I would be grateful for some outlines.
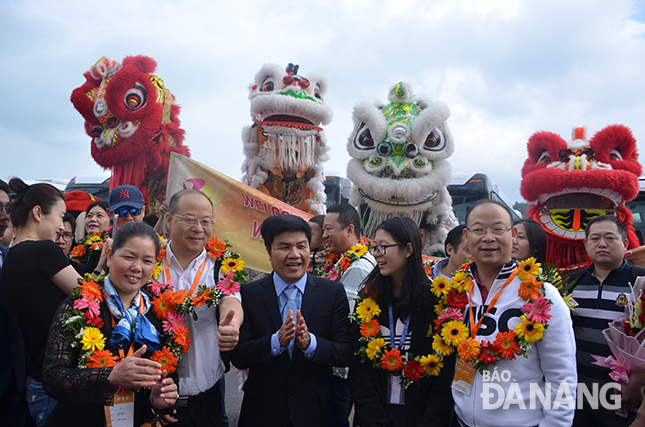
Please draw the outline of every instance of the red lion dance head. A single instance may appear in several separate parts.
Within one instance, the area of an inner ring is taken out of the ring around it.
[[[528,157],[522,169],[521,195],[528,201],[536,204],[530,207],[529,216],[538,221],[547,233],[547,261],[561,267],[578,267],[591,261],[587,259],[583,243],[587,222],[597,216],[607,214],[616,216],[627,225],[630,249],[640,245],[634,230],[632,213],[625,207],[625,202],[635,198],[639,191],[638,178],[643,170],[638,160],[636,141],[629,129],[622,125],[610,125],[595,134],[591,139],[587,140],[586,127],[574,128],[571,141],[567,142],[556,133],[541,131],[531,136],[528,142]]]
[[[140,188],[146,199],[149,214],[155,213],[159,202],[165,198],[166,178],[170,152],[189,155],[189,149],[182,144],[184,137],[178,117],[180,107],[174,103],[174,98],[161,79],[153,73],[158,65],[153,59],[142,55],[125,57],[122,63],[103,57],[85,73],[86,83],[72,91],[71,100],[74,106],[85,119],[85,131],[92,139],[91,150],[92,156],[98,164],[112,173],[110,189],[123,184],[135,185]]]

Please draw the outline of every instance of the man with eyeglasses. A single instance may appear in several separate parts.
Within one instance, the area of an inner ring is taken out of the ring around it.
[[[488,199],[476,202],[467,213],[464,237],[474,261],[465,268],[472,282],[465,289],[467,300],[463,309],[459,311],[467,328],[461,342],[473,347],[469,353],[460,345],[452,389],[456,418],[460,426],[570,426],[574,415],[577,379],[574,335],[569,310],[555,287],[544,282],[544,294],[539,294],[544,308],[551,301],[549,309],[544,311],[549,317],[541,339],[537,335],[522,358],[515,328],[529,309],[520,293],[521,278],[527,270],[520,270],[511,256],[513,238],[517,231],[512,228],[512,214],[507,207],[493,200]],[[476,369],[474,363],[482,358],[494,361],[484,373]],[[527,334],[534,331],[526,327]]]
[[[109,216],[118,215],[116,226],[117,229],[125,223],[133,221],[142,222],[145,215],[145,202],[141,191],[136,187],[132,185],[123,185],[115,187],[110,193],[109,202]]]
[[[178,365],[180,398],[175,406],[176,413],[172,416],[179,421],[172,426],[222,426],[223,411],[220,384],[225,372],[225,366],[220,353],[232,350],[236,346],[239,336],[239,328],[244,319],[239,291],[236,295],[224,297],[219,304],[219,319],[215,307],[200,307],[196,309],[197,321],[190,316],[186,317],[186,325],[190,331],[191,345],[188,353],[183,356]],[[163,270],[159,278],[160,282],[171,281],[175,290],[184,290],[188,293],[204,285],[213,288],[222,277],[217,264],[208,254],[205,247],[211,237],[214,224],[212,201],[203,193],[197,190],[187,189],[174,194],[170,200],[165,219],[170,237],[165,256],[162,262]]]

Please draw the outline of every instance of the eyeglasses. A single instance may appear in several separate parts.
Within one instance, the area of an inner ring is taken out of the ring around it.
[[[506,228],[496,227],[491,229],[479,227],[473,228],[467,228],[467,230],[477,237],[482,237],[487,234],[489,230],[493,236],[500,237],[504,235],[507,232],[511,230],[511,228]]]
[[[377,256],[382,256],[386,254],[386,249],[390,247],[397,246],[403,246],[406,244],[392,244],[390,245],[381,245],[371,246],[367,249],[372,255]]]
[[[9,213],[8,209],[8,205],[4,204],[0,204],[0,212],[2,211],[6,213],[7,214]]]
[[[64,241],[69,242],[73,240],[74,236],[74,234],[67,232],[63,233],[56,233],[56,237],[55,240],[58,240],[59,238],[63,238]]]
[[[213,227],[216,221],[214,219],[210,218],[199,219],[195,216],[190,214],[181,215],[177,214],[170,214],[174,216],[180,217],[185,224],[189,226],[194,226],[198,223],[205,229],[209,229]]]
[[[117,209],[116,208],[115,213],[120,217],[125,217],[129,212],[133,217],[138,216],[141,214],[141,208],[128,207],[121,207]]]

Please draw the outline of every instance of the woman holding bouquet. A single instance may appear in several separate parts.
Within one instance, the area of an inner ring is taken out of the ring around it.
[[[176,401],[177,395],[176,374],[171,378],[167,377],[169,369],[173,371],[177,360],[172,351],[171,334],[161,320],[154,315],[149,295],[141,290],[151,277],[160,248],[159,239],[153,229],[144,223],[130,222],[119,229],[108,253],[109,274],[101,288],[93,282],[83,281],[77,290],[60,305],[49,333],[43,371],[43,382],[46,392],[60,402],[48,420],[49,426],[104,425],[109,410],[103,406],[134,398],[134,426],[139,426],[156,418],[158,414],[168,413]],[[166,313],[168,322],[181,322]]]
[[[355,340],[355,355],[350,366],[349,383],[356,410],[354,426],[413,426],[424,425],[441,426],[447,424],[453,405],[450,388],[454,364],[454,358],[439,356],[433,349],[433,328],[436,315],[433,308],[436,303],[430,289],[430,282],[424,271],[421,256],[421,243],[417,225],[410,218],[396,217],[383,222],[376,230],[374,245],[370,249],[378,264],[366,279],[364,287],[360,292],[351,331]]]

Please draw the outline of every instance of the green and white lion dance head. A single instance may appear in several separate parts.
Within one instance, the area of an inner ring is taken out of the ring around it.
[[[376,227],[383,221],[394,216],[408,216],[418,223],[426,225],[427,235],[424,253],[429,254],[443,251],[443,242],[449,229],[456,225],[451,206],[451,199],[447,189],[451,178],[450,165],[446,159],[454,152],[454,142],[446,121],[450,114],[448,107],[442,102],[425,100],[415,97],[409,83],[399,82],[390,89],[387,104],[381,105],[363,102],[357,104],[353,110],[354,128],[348,141],[347,148],[352,159],[348,164],[347,175],[354,185],[351,190],[350,203],[359,209],[363,225],[362,234],[373,239]]]

